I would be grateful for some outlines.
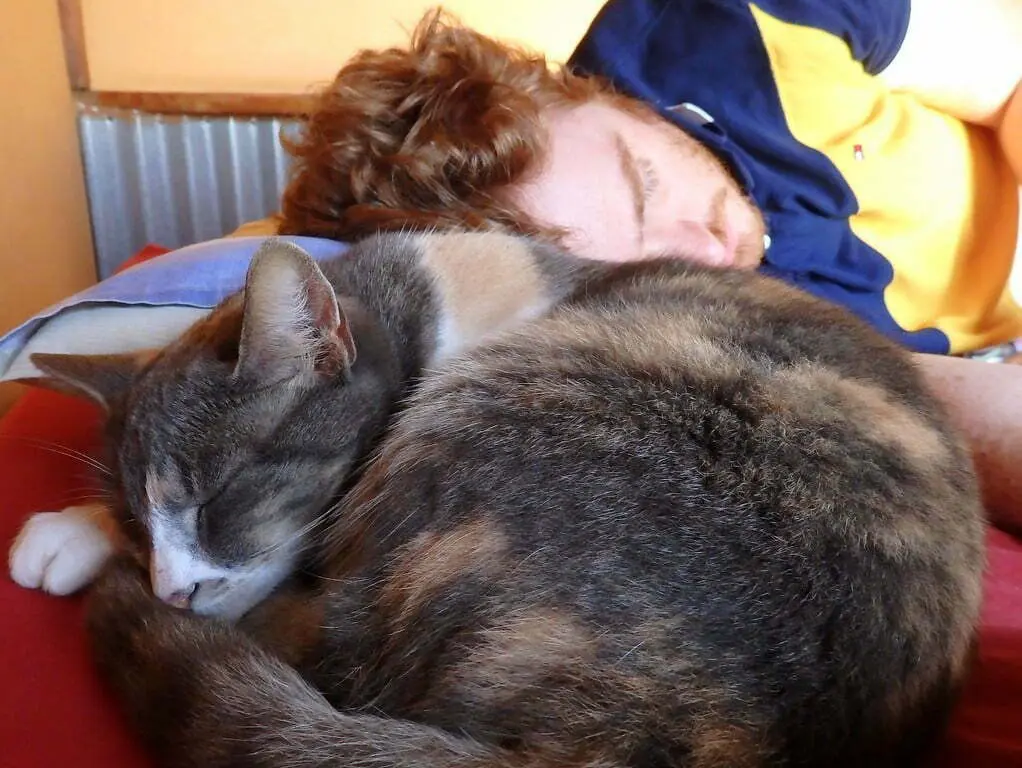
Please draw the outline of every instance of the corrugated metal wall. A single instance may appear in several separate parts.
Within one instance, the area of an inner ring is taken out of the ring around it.
[[[294,122],[272,118],[201,117],[157,115],[138,112],[89,108],[79,113],[79,125],[99,273],[104,278],[133,253],[149,242],[173,248],[226,234],[242,223],[276,212],[286,179],[288,159],[279,145],[280,129],[293,130]]]

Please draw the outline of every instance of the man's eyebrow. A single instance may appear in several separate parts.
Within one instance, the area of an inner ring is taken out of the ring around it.
[[[645,189],[643,178],[635,159],[623,137],[618,133],[614,133],[614,145],[622,171],[631,191],[635,214],[640,226],[644,223],[645,207]]]

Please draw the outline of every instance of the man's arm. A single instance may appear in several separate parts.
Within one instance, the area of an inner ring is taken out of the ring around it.
[[[924,103],[968,122],[985,125],[997,131],[1017,177],[1022,181],[1022,9],[1021,0],[912,0],[909,22],[904,41],[896,56],[881,76],[893,90],[911,93]]]
[[[1022,409],[1019,396],[1022,391],[1022,365],[996,364],[953,357],[917,354],[916,362],[931,390],[947,407],[953,420],[969,440],[983,488],[985,502],[991,521],[1000,528],[1022,535]]]

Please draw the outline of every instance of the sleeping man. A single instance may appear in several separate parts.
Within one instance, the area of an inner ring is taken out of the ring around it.
[[[849,308],[876,328],[917,353],[920,366],[973,440],[992,512],[1003,525],[1022,529],[1013,457],[1022,453],[1022,420],[1014,396],[1022,390],[1022,370],[963,357],[997,357],[1022,335],[1022,311],[1009,286],[1019,244],[1019,181],[1022,171],[1022,4],[1016,0],[977,0],[969,5],[938,0],[684,0],[613,0],[597,16],[565,69],[432,15],[421,22],[408,48],[364,52],[341,70],[292,148],[298,169],[284,200],[282,231],[348,240],[381,229],[427,226],[500,226],[551,238],[588,257],[621,260],[674,253],[719,266],[760,270]]]

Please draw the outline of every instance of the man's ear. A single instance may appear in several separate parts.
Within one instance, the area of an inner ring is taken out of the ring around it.
[[[44,386],[72,394],[88,396],[109,412],[112,402],[126,393],[136,375],[155,352],[150,349],[138,352],[119,354],[87,355],[40,353],[30,355],[31,362],[49,378],[31,379],[32,384]]]
[[[275,382],[314,372],[334,376],[345,371],[355,362],[356,348],[346,319],[338,304],[334,289],[313,259],[303,250],[285,240],[271,239],[266,242],[254,256],[246,278],[242,330],[235,376],[247,380]]]

